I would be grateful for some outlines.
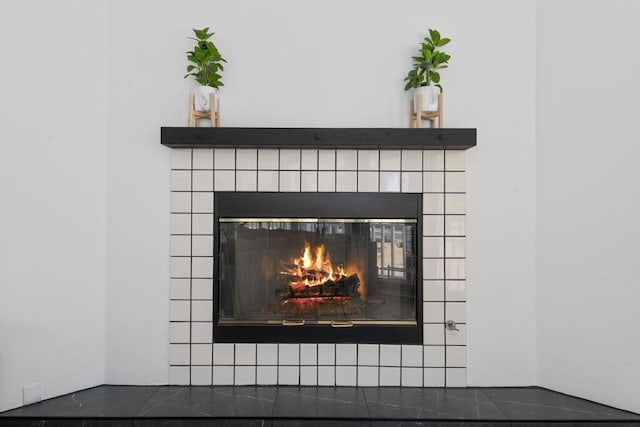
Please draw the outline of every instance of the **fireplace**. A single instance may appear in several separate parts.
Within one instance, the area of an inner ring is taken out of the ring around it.
[[[214,217],[217,255],[214,274],[215,300],[214,337],[216,342],[336,342],[416,344],[421,342],[421,302],[420,247],[422,208],[421,194],[345,193],[293,193],[217,192],[214,203],[218,208]]]

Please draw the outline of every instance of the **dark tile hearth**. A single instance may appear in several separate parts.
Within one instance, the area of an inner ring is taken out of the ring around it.
[[[166,427],[171,426],[315,426],[462,426],[475,427],[498,426],[529,427],[540,426],[595,426],[613,424],[620,426],[640,426],[640,415],[620,410],[538,387],[516,388],[421,388],[377,387],[365,388],[350,387],[226,386],[201,387],[163,386],[101,386],[0,413],[0,426]]]

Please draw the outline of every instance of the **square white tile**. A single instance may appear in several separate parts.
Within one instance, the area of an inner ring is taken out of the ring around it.
[[[444,324],[423,324],[423,340],[424,344],[429,345],[444,345],[444,332],[445,334]]]
[[[398,345],[380,345],[380,366],[400,366],[401,358],[401,347]]]
[[[191,212],[191,192],[171,192],[171,213],[187,213]]]
[[[446,172],[445,175],[446,188],[446,192],[465,192],[466,185],[465,184],[465,172]]]
[[[191,344],[191,361],[193,365],[212,365],[212,344]]]
[[[260,385],[273,385],[277,384],[278,376],[278,366],[257,366],[256,373],[256,383]]]
[[[216,170],[228,170],[235,169],[235,149],[215,149],[214,156],[214,165]]]
[[[359,366],[357,369],[357,385],[360,387],[374,387],[378,386],[378,367],[366,366]]]
[[[278,184],[279,186],[278,177],[278,171],[264,171],[260,170],[262,171],[258,171],[258,191],[278,191]]]
[[[445,367],[445,346],[424,346],[423,350],[424,358],[424,367]]]
[[[299,365],[299,344],[279,344],[279,356],[278,363],[280,366],[287,365]]]
[[[191,191],[191,171],[177,170],[172,170],[170,174],[171,186],[171,191]]]
[[[465,236],[466,232],[466,215],[447,215],[445,221],[445,230],[446,236]]]
[[[213,371],[213,385],[233,385],[234,377],[234,366],[213,366],[212,373]]]
[[[280,157],[279,170],[300,170],[301,160],[301,150],[289,149],[281,149],[280,152]]]
[[[447,279],[465,279],[465,259],[445,259],[445,274]]]
[[[357,170],[358,163],[357,154],[357,150],[336,150],[336,164],[337,170],[341,171],[350,170]]]
[[[279,191],[286,192],[299,192],[301,185],[301,179],[299,171],[280,171],[279,174],[280,186]]]
[[[191,259],[188,257],[174,257],[176,256],[170,258],[170,278],[187,278],[190,276],[191,266]]]
[[[190,301],[170,301],[170,321],[174,322],[175,321],[190,321]]]
[[[351,386],[353,387],[357,385],[357,366],[336,366],[336,386]]]
[[[380,192],[400,192],[400,184],[401,179],[400,172],[392,172],[384,171],[380,173],[379,182]]]
[[[446,345],[466,345],[466,325],[458,324],[457,327],[460,330],[454,331],[446,330],[445,335],[446,333]]]
[[[335,386],[335,377],[336,375],[334,366],[318,366],[318,386]]]
[[[318,158],[319,170],[323,170],[327,171],[336,169],[336,150],[318,150]]]
[[[402,150],[402,162],[401,167],[403,171],[422,171],[423,165],[422,150]]]
[[[400,386],[401,375],[400,374],[400,367],[380,367],[380,375],[379,386]]]
[[[213,149],[193,149],[193,169],[205,169],[212,170],[214,165],[213,161],[214,151]]]
[[[191,244],[192,252],[193,256],[213,256],[213,236],[202,236],[198,235],[191,237]]]
[[[278,344],[257,344],[257,363],[260,365],[278,365]]]
[[[257,171],[253,170],[240,170],[236,172],[236,191],[257,191]]]
[[[442,280],[423,280],[423,301],[444,301],[445,295],[445,282]]]
[[[335,365],[335,344],[318,344],[318,365]]]
[[[445,387],[445,368],[424,368],[423,372],[424,374],[424,387]]]
[[[307,386],[314,386],[318,384],[317,372],[318,370],[316,366],[300,366],[300,385]]]
[[[317,150],[302,150],[301,155],[301,170],[308,170],[313,171],[318,169],[318,154]]]
[[[169,349],[169,361],[170,365],[190,365],[190,353],[188,344],[170,344]]]
[[[204,193],[200,192],[198,193],[193,193],[192,197],[193,199],[193,213],[213,213],[213,192],[208,192]]]
[[[423,322],[428,323],[442,323],[445,321],[444,314],[444,310],[445,306],[444,302],[423,302]]]
[[[457,194],[445,194],[445,214],[466,214],[465,194]]]
[[[446,364],[447,368],[455,367],[459,368],[462,367],[466,367],[466,346],[452,346],[450,345],[446,347]]]
[[[379,345],[375,344],[358,344],[358,365],[377,366],[379,361]]]
[[[317,344],[300,344],[300,365],[317,365]]]
[[[423,278],[427,280],[440,279],[444,279],[444,259],[423,259]]]
[[[444,236],[445,224],[445,215],[423,215],[423,236]]]
[[[446,315],[448,319],[452,319],[458,323],[467,323],[466,308],[466,302],[446,302]]]
[[[466,387],[466,368],[446,368],[446,387]]]
[[[192,259],[192,267],[191,274],[193,278],[213,278],[213,257],[197,257],[193,256]]]
[[[444,214],[444,200],[445,202],[444,194],[430,193],[425,193],[423,196],[423,214]]]
[[[256,366],[235,366],[235,374],[234,385],[238,386],[247,385],[256,385]]]
[[[191,240],[190,236],[186,235],[172,235],[170,238],[170,256],[191,256]]]
[[[278,370],[278,385],[299,385],[299,366],[280,366]]]
[[[402,172],[401,177],[401,191],[407,193],[422,193],[422,172]]]
[[[193,191],[213,191],[213,171],[199,170],[194,170],[192,173],[192,183]]]
[[[465,151],[461,150],[447,150],[445,154],[445,170],[450,171],[465,171]]]
[[[466,281],[462,280],[448,280],[446,283],[445,289],[447,301],[466,301]]]
[[[236,169],[241,170],[246,170],[257,169],[257,149],[236,149],[236,163],[237,161]]]
[[[357,365],[357,344],[336,344],[336,365]]]
[[[444,258],[445,250],[445,241],[444,237],[423,237],[423,257],[432,258]]]
[[[214,343],[213,346],[213,365],[233,365],[235,358],[235,353],[234,344],[228,343]]]
[[[318,173],[315,171],[301,171],[301,191],[306,192],[317,192],[318,179],[317,181]]]
[[[192,343],[212,343],[212,322],[193,322],[191,327],[192,331],[191,336]]]
[[[379,171],[379,150],[358,150],[358,170],[363,171]]]
[[[402,379],[401,377],[401,386],[406,387],[423,387],[423,368],[410,367],[406,368],[404,366],[401,370]]]
[[[191,169],[191,149],[171,149],[171,169]]]
[[[402,367],[422,367],[423,358],[422,349],[422,345],[402,345]]]
[[[231,170],[214,170],[214,187],[215,191],[235,191],[235,171]]]
[[[193,225],[193,234],[213,234],[213,214],[192,214],[191,218]]]
[[[423,170],[428,171],[444,171],[444,150],[423,150]]]
[[[335,172],[331,171],[318,171],[318,192],[335,192],[336,190]]]
[[[239,343],[235,345],[235,365],[256,365],[256,344],[248,343]]]
[[[258,168],[262,170],[277,170],[279,162],[279,151],[275,149],[259,149],[258,152]]]
[[[358,187],[357,192],[378,192],[378,172],[358,172]]]
[[[336,171],[336,192],[353,192],[357,191],[357,172],[353,171]]]
[[[191,286],[192,294],[192,298],[197,299],[206,299],[211,300],[213,297],[213,285],[211,279],[192,279]]]
[[[190,322],[170,322],[170,343],[189,343],[190,339]]]
[[[190,385],[190,374],[189,376],[190,368],[187,366],[170,366],[169,371],[169,385]]]
[[[380,150],[380,171],[400,171],[401,165],[401,152],[398,150]]]
[[[447,237],[445,244],[446,250],[445,252],[447,257],[455,258],[458,257],[465,257],[465,237]]]
[[[192,306],[191,310],[192,312],[192,321],[201,321],[208,322],[212,321],[213,313],[213,301],[203,301],[195,300],[191,302]]]
[[[430,171],[428,172],[423,172],[423,191],[426,193],[441,193],[445,191],[445,172],[436,172]]]

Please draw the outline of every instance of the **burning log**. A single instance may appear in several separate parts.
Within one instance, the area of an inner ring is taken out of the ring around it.
[[[329,280],[319,285],[305,285],[295,286],[290,284],[287,291],[280,294],[289,298],[331,297],[352,297],[358,295],[357,290],[360,280],[357,273],[355,273],[349,276],[344,276],[336,280]]]

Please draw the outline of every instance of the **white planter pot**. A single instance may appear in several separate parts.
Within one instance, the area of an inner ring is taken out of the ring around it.
[[[195,111],[205,112],[209,111],[213,108],[216,109],[216,105],[212,106],[210,104],[210,94],[213,93],[215,94],[214,100],[219,96],[219,91],[212,87],[208,86],[198,85],[195,89]]]
[[[415,89],[414,96],[414,106],[416,102],[417,104],[418,94],[422,95],[422,104],[417,110],[425,112],[434,112],[438,110],[438,102],[439,88],[435,86],[422,86]]]

